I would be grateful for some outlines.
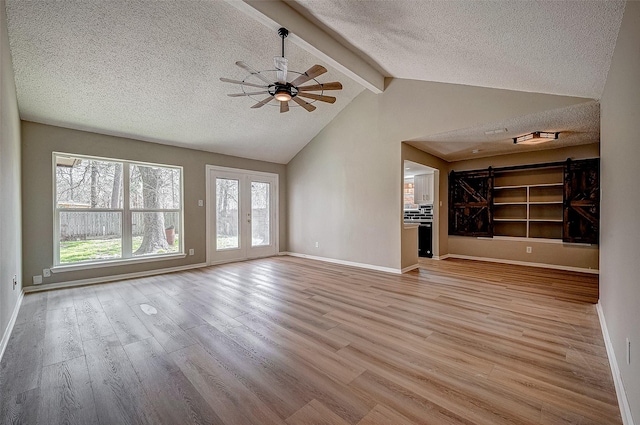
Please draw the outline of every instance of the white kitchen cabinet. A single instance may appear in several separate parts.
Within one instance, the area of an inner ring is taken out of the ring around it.
[[[414,176],[414,202],[417,204],[429,204],[433,203],[434,181],[434,174],[423,174]]]

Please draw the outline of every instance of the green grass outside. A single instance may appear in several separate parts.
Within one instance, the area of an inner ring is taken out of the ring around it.
[[[68,264],[86,261],[90,261],[114,259],[121,257],[121,239],[103,239],[72,241],[68,241],[60,242],[60,264]],[[233,248],[238,246],[238,238],[219,236],[217,244],[218,249],[224,249]],[[159,251],[155,254],[178,252],[180,247],[178,234],[176,235],[174,245],[167,251]],[[142,236],[137,236],[132,238],[132,252],[135,252],[140,246],[142,242]]]
[[[88,261],[112,259],[121,257],[121,239],[96,239],[94,240],[66,241],[60,243],[60,263],[65,264]],[[180,247],[178,235],[176,235],[174,244],[169,250],[156,252],[157,254],[174,252],[178,252]],[[140,246],[142,242],[142,236],[137,236],[132,238],[132,252],[135,252]]]

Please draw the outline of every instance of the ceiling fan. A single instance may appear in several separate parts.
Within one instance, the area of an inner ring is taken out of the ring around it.
[[[251,107],[260,108],[275,99],[279,104],[281,113],[289,111],[289,101],[293,101],[311,113],[317,108],[311,104],[320,101],[332,104],[336,101],[335,97],[323,95],[324,91],[342,89],[342,84],[338,82],[320,83],[315,78],[325,73],[327,69],[320,65],[314,65],[305,72],[288,71],[288,62],[284,55],[284,40],[290,32],[284,28],[279,28],[278,33],[282,40],[282,57],[274,57],[275,70],[257,71],[242,61],[237,61],[236,65],[248,72],[248,76],[241,81],[225,78],[220,78],[222,82],[237,84],[242,87],[242,92],[227,95],[234,97],[269,95]],[[247,81],[250,77],[256,77],[263,83]],[[261,91],[246,91],[245,88],[261,88]],[[292,73],[298,75],[291,81],[286,80]],[[312,79],[316,84],[300,86]],[[300,98],[311,99],[310,103]],[[321,92],[319,94],[310,92]]]

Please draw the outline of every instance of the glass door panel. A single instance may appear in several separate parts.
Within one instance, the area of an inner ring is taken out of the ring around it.
[[[270,245],[270,198],[269,200],[270,187],[270,183],[251,181],[251,247],[262,246],[266,246]]]
[[[216,178],[216,243],[216,250],[236,249],[240,248],[239,233],[239,215],[240,211],[239,207],[240,181],[236,179],[220,178]]]

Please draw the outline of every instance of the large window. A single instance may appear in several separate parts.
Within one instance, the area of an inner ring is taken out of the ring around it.
[[[54,201],[55,205],[55,266],[83,263],[99,262],[183,253],[182,212],[182,167],[54,153],[55,175]]]

